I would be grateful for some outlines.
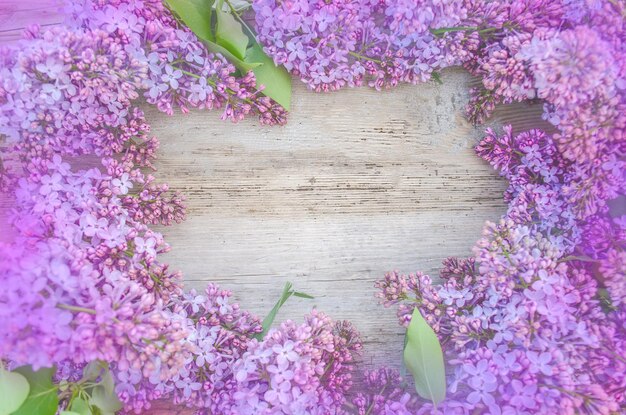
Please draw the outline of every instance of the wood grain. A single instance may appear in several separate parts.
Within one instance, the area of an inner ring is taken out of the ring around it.
[[[292,281],[298,289],[316,296],[315,301],[290,300],[278,317],[299,319],[314,306],[339,319],[349,319],[357,325],[367,345],[363,359],[369,366],[383,362],[399,366],[403,331],[396,323],[394,311],[382,308],[375,302],[373,282],[395,268],[403,272],[424,271],[435,275],[444,257],[469,255],[486,219],[496,220],[506,210],[501,197],[506,184],[481,160],[475,156],[472,147],[485,128],[469,126],[462,115],[470,79],[461,69],[445,71],[442,84],[407,85],[386,92],[358,89],[323,95],[309,93],[300,83],[295,84],[293,109],[285,127],[264,127],[251,119],[234,126],[219,120],[219,113],[195,112],[168,118],[151,108],[145,108],[155,134],[162,141],[158,178],[188,197],[189,219],[182,224],[162,230],[173,249],[164,258],[183,273],[188,287],[202,289],[209,280],[233,290],[244,308],[263,315],[271,308],[286,281]],[[492,123],[495,127],[511,117],[519,129],[537,114],[537,107],[517,106],[496,114]]]
[[[286,127],[263,127],[251,118],[235,126],[221,121],[219,112],[196,112],[168,117],[148,106],[144,108],[161,145],[157,177],[187,196],[189,218],[182,224],[160,229],[173,248],[163,259],[184,272],[187,287],[201,289],[211,281],[233,290],[242,307],[263,315],[271,308],[286,281],[292,281],[298,290],[314,295],[316,300],[291,299],[277,317],[299,319],[314,306],[339,319],[351,319],[361,332],[366,344],[363,360],[367,366],[381,364],[400,366],[403,330],[397,325],[393,310],[386,310],[375,303],[373,283],[393,268],[403,272],[424,271],[435,275],[442,259],[448,256],[467,256],[480,233],[485,220],[496,220],[505,210],[501,195],[506,185],[486,164],[475,156],[472,147],[485,129],[471,127],[462,115],[471,78],[458,68],[443,72],[443,84],[407,85],[381,93],[366,89],[346,90],[331,94],[312,94],[295,81],[292,111]],[[41,16],[50,24],[61,20],[43,6],[30,9],[0,8],[0,42],[14,39],[22,27]],[[524,104],[502,107],[489,123],[495,127],[511,121],[517,131],[540,125],[541,106]]]
[[[63,17],[59,14],[56,0],[22,0],[18,1],[6,0],[0,0],[0,45],[15,41],[21,38],[21,34],[24,29],[30,25],[37,24],[43,27],[55,25],[63,21]]]

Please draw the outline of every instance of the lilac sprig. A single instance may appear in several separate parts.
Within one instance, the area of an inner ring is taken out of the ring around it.
[[[626,332],[620,318],[624,302],[624,272],[623,263],[624,241],[623,218],[612,219],[605,213],[582,220],[576,214],[579,201],[572,201],[562,190],[573,177],[568,173],[572,163],[561,153],[552,137],[538,130],[513,135],[509,126],[501,137],[490,131],[477,148],[479,155],[488,160],[510,182],[506,195],[509,202],[508,212],[499,223],[486,225],[482,239],[476,244],[473,257],[466,260],[448,259],[441,273],[442,284],[436,285],[426,275],[389,273],[378,285],[384,306],[398,305],[399,323],[406,326],[414,307],[418,307],[440,338],[449,363],[448,398],[436,409],[428,403],[421,405],[418,413],[463,413],[477,411],[488,413],[610,413],[619,411],[626,404],[621,389],[626,383],[623,373],[616,374],[613,368],[625,364],[613,352],[615,346],[626,342]]]
[[[364,384],[362,391],[358,392],[352,400],[355,409],[355,413],[359,415],[371,414],[382,415],[410,415],[415,414],[419,407],[419,403],[416,398],[406,391],[406,385],[397,371],[385,368],[381,368],[373,371],[363,373]]]
[[[19,364],[32,364],[35,368],[51,366],[66,359],[78,365],[94,360],[115,361],[121,367],[142,368],[146,376],[150,374],[152,362],[156,359],[162,363],[165,373],[173,373],[185,354],[180,341],[185,335],[184,328],[167,318],[164,301],[179,292],[178,273],[171,274],[156,261],[157,254],[168,249],[160,235],[150,230],[143,224],[129,220],[118,198],[111,189],[112,181],[96,169],[75,173],[56,156],[46,172],[32,172],[29,177],[20,179],[15,190],[16,204],[19,208],[11,220],[18,235],[13,243],[2,245],[3,259],[0,271],[7,290],[0,298],[3,309],[0,354]],[[146,272],[149,283],[136,277]]]
[[[300,0],[286,3],[273,0],[255,0],[253,4],[258,32],[258,40],[277,64],[283,65],[315,91],[329,91],[366,84],[379,90],[395,86],[401,82],[417,83],[429,80],[434,72],[458,62],[456,58],[448,53],[443,42],[430,33],[428,29],[457,24],[465,15],[465,5],[460,1],[447,1],[393,2],[351,1],[332,2]]]
[[[116,388],[119,397],[125,404],[125,410],[139,412],[150,408],[152,401],[166,398],[177,404],[201,411],[210,411],[214,413],[233,405],[233,394],[237,391],[234,376],[233,365],[242,358],[253,335],[261,330],[260,320],[246,312],[240,310],[238,305],[229,302],[231,294],[213,285],[209,285],[202,296],[193,290],[175,299],[168,310],[168,318],[185,328],[187,335],[183,341],[184,347],[189,352],[175,374],[158,371],[148,378],[142,377],[141,372],[133,368],[113,367],[117,379]]]
[[[236,386],[232,409],[223,413],[236,414],[242,413],[295,414],[309,413],[314,414],[340,413],[352,384],[352,365],[361,348],[361,343],[358,335],[349,323],[335,323],[323,314],[313,311],[301,326],[291,322],[283,323],[280,328],[270,331],[262,342],[253,341],[246,352],[234,367]]]
[[[117,0],[108,2],[84,0],[67,6],[68,23],[76,27],[103,31],[108,34],[123,39],[124,44],[131,45],[134,55],[142,64],[147,72],[143,83],[145,99],[167,114],[172,114],[175,107],[186,113],[191,109],[223,109],[222,118],[238,121],[250,114],[257,114],[262,124],[285,124],[286,111],[269,98],[262,95],[257,89],[254,74],[250,72],[239,77],[235,76],[235,67],[219,54],[209,53],[203,43],[187,28],[181,27],[160,0],[152,0],[139,3],[126,0]]]

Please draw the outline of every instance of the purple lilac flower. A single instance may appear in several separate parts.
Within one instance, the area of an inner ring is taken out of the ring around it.
[[[344,87],[360,86],[365,83],[377,89],[392,87],[401,82],[419,83],[429,80],[433,72],[457,62],[447,51],[441,40],[432,35],[428,30],[458,24],[465,15],[465,6],[462,1],[374,2],[368,0],[331,2],[300,0],[293,2],[280,2],[273,0],[258,0],[253,3],[257,25],[259,41],[277,64],[281,64],[307,84],[309,88],[318,91],[332,91]]]
[[[616,375],[612,366],[622,364],[607,356],[609,350],[624,341],[624,324],[613,322],[623,306],[625,273],[622,256],[624,249],[623,219],[611,219],[605,213],[582,220],[575,214],[578,204],[563,194],[562,188],[570,179],[571,163],[560,152],[550,136],[536,129],[514,136],[510,128],[505,128],[505,135],[497,136],[491,130],[477,148],[478,153],[495,166],[510,183],[506,196],[510,203],[508,212],[498,224],[486,224],[483,238],[476,244],[474,257],[463,261],[451,259],[444,263],[441,285],[434,285],[429,277],[420,276],[418,285],[414,276],[391,273],[378,283],[385,306],[397,305],[400,324],[406,324],[406,317],[417,305],[440,337],[453,375],[453,386],[447,399],[437,408],[447,414],[467,410],[485,413],[576,413],[582,411],[597,413],[611,413],[624,405],[623,395],[614,385],[624,385],[624,374]],[[600,300],[600,283],[608,290],[608,299]],[[426,402],[420,411],[436,410]],[[608,311],[602,301],[610,301]]]
[[[67,7],[68,24],[81,29],[104,31],[109,36],[117,37],[122,45],[131,50],[133,56],[146,72],[142,84],[144,95],[148,102],[156,105],[162,111],[171,114],[177,106],[183,113],[192,108],[223,109],[223,118],[238,121],[253,113],[259,115],[260,122],[266,124],[285,124],[285,110],[269,98],[261,95],[252,72],[239,77],[235,77],[235,67],[219,54],[210,53],[188,28],[180,27],[160,0],[141,1],[118,0],[107,2],[92,0],[82,0]]]

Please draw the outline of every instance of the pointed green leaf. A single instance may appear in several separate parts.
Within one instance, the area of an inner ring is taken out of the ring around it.
[[[27,398],[30,390],[30,386],[26,378],[21,373],[10,372],[0,368],[0,396],[2,397],[0,400],[0,415],[8,415],[20,408]]]
[[[216,43],[209,41],[204,40],[203,42],[206,46],[208,50],[214,53],[218,53],[223,56],[238,69],[245,73],[246,73],[263,64],[256,62],[247,62],[242,60],[238,58],[229,51]]]
[[[101,385],[105,388],[105,392],[108,394],[114,394],[114,381],[113,377],[111,373],[107,368],[102,378]]]
[[[103,367],[98,360],[94,360],[89,363],[84,367],[83,372],[83,380],[92,381],[97,379],[100,375],[102,371]]]
[[[113,414],[117,411],[124,407],[115,393],[107,393],[106,388],[102,385],[98,385],[93,388],[91,393],[91,397],[89,403],[93,406],[97,407],[103,415]]]
[[[445,369],[442,349],[436,334],[422,316],[416,307],[413,312],[411,321],[407,330],[404,352],[404,362],[414,378],[416,391],[423,398],[428,399],[437,404],[445,398],[446,390]]]
[[[80,398],[77,398],[72,401],[71,408],[70,408],[72,412],[77,414],[80,415],[92,415],[92,413],[91,409],[88,404],[85,400]]]
[[[263,85],[265,89],[262,90],[263,94],[271,98],[287,110],[290,110],[291,98],[291,77],[284,67],[277,67],[271,58],[266,55],[259,44],[255,42],[253,46],[247,50],[246,62],[260,62],[262,65],[252,69],[256,77],[257,87]]]
[[[245,74],[261,63],[249,62],[244,62],[243,57],[236,56],[223,46],[218,44],[213,33],[211,23],[214,0],[165,0],[169,7],[179,16],[183,23],[191,29],[194,33],[206,46],[209,51],[223,55],[231,63]]]
[[[261,333],[258,333],[253,337],[261,341],[269,331],[275,319],[277,314],[280,309],[289,298],[293,295],[304,298],[314,298],[306,294],[293,291],[291,282],[287,282],[284,287],[281,296],[277,302],[269,313],[264,319],[262,323],[263,329]]]
[[[249,39],[247,35],[244,32],[241,23],[238,22],[233,15],[218,8],[216,11],[217,18],[216,37],[216,43],[225,48],[240,60],[244,60]]]
[[[41,415],[56,415],[59,403],[58,392],[58,387],[52,383],[52,377],[55,372],[55,368],[43,368],[37,371],[33,371],[31,366],[23,366],[14,370],[26,378],[30,385],[30,391],[26,400],[20,408],[11,415],[30,415],[34,414]]]
[[[313,299],[316,298],[312,296],[305,293],[299,292],[293,292],[293,295],[296,297],[308,299]]]
[[[292,286],[291,282],[287,282],[284,287],[281,296],[277,302],[269,313],[264,319],[262,323],[263,330],[260,334],[256,335],[259,336],[259,340],[263,339],[269,330],[275,319],[277,314],[280,309],[292,294],[291,292]]]
[[[442,82],[441,76],[438,72],[434,71],[431,73],[431,77],[437,84],[442,85],[443,85],[443,80]]]
[[[251,2],[247,0],[230,0],[229,2],[232,7],[237,11],[241,11],[247,9],[251,6]]]
[[[195,34],[201,39],[213,42],[215,40],[211,28],[211,18],[213,11],[213,0],[165,0],[166,3]]]

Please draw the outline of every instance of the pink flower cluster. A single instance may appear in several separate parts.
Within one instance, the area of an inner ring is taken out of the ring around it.
[[[149,407],[152,400],[168,398],[174,403],[212,413],[223,413],[220,408],[225,408],[234,405],[234,394],[238,389],[234,378],[233,365],[241,359],[253,335],[261,331],[261,325],[257,318],[239,309],[238,305],[229,303],[230,293],[210,284],[203,295],[199,295],[193,290],[173,299],[168,310],[167,318],[184,328],[187,335],[180,343],[187,352],[176,373],[164,376],[156,371],[151,377],[143,377],[141,371],[135,368],[122,368],[117,365],[114,369],[117,379],[116,390],[120,398],[125,404],[126,411],[134,410],[139,412]]]
[[[352,326],[346,322],[335,323],[323,314],[313,311],[301,325],[289,321],[270,331],[262,342],[252,338],[261,331],[260,321],[229,301],[230,293],[210,284],[203,296],[191,291],[176,299],[170,309],[169,319],[185,328],[187,336],[181,343],[186,353],[184,361],[175,374],[167,376],[155,371],[150,377],[143,376],[140,368],[114,366],[117,379],[116,390],[127,410],[140,411],[150,407],[150,401],[167,398],[175,404],[195,409],[198,414],[213,414],[236,415],[247,413],[254,414],[317,414],[340,413],[352,384],[351,375],[354,358],[361,348],[360,339]],[[66,375],[70,379],[73,371]]]
[[[510,182],[505,196],[510,208],[501,223],[488,225],[473,258],[463,261],[449,260],[444,267],[441,286],[422,274],[401,275],[391,272],[378,285],[386,305],[398,304],[400,324],[408,325],[413,309],[418,306],[443,340],[453,374],[450,378],[451,396],[438,410],[444,413],[608,413],[624,410],[624,362],[610,351],[625,347],[626,329],[622,321],[626,280],[625,217],[611,217],[607,202],[617,198],[622,205],[626,187],[626,92],[625,5],[619,2],[530,0],[518,1],[343,1],[339,2],[254,0],[259,39],[268,54],[318,92],[366,83],[378,89],[406,82],[425,81],[443,67],[460,64],[482,80],[482,87],[473,90],[467,113],[473,122],[483,122],[498,104],[541,98],[545,106],[544,117],[556,127],[553,135],[535,129],[515,135],[509,126],[500,136],[489,130],[476,150]],[[432,413],[436,410],[429,404],[415,406],[414,399],[397,390],[390,395],[361,396],[361,413],[413,413]],[[384,371],[372,374],[381,386],[391,374]]]
[[[480,123],[489,115],[497,103],[507,103],[535,98],[544,99],[544,117],[556,127],[554,139],[559,151],[567,163],[567,178],[562,190],[567,194],[577,216],[581,219],[606,210],[606,201],[615,198],[624,191],[626,181],[624,177],[624,155],[626,148],[626,53],[623,40],[626,33],[626,23],[623,18],[625,6],[618,2],[601,2],[591,1],[542,2],[538,1],[516,2],[517,6],[507,6],[508,21],[503,22],[487,17],[475,23],[482,40],[481,52],[465,59],[462,64],[483,81],[483,89],[475,89],[468,110],[471,119]]]
[[[29,175],[18,180],[14,189],[16,210],[11,219],[11,224],[17,233],[14,243],[0,245],[2,256],[0,272],[5,290],[0,295],[1,312],[0,355],[19,364],[31,364],[35,367],[48,367],[63,361],[81,364],[97,359],[114,362],[122,369],[135,368],[146,376],[152,375],[155,361],[161,362],[163,376],[172,376],[177,370],[186,351],[180,341],[187,335],[183,326],[168,318],[166,303],[180,293],[179,276],[157,261],[157,254],[168,250],[161,235],[150,230],[145,223],[133,220],[121,197],[125,177],[113,178],[96,168],[72,173],[70,166],[56,154],[49,162],[40,161],[38,170],[31,169]]]

